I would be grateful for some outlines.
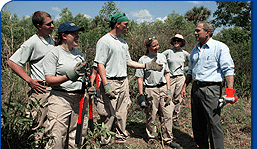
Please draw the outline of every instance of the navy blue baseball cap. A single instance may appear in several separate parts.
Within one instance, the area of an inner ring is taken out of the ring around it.
[[[85,30],[84,27],[79,27],[74,24],[75,23],[69,22],[64,22],[66,23],[63,23],[59,26],[58,30],[58,34],[60,34],[66,32],[80,31],[84,31]]]

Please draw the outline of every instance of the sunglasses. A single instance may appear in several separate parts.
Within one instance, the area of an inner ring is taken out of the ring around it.
[[[123,15],[124,16],[126,16],[124,12]]]
[[[51,26],[52,23],[53,25],[53,21],[50,22],[46,24],[44,24],[42,25]]]
[[[152,36],[154,37],[149,37],[148,39],[149,41],[156,38],[156,36]]]
[[[180,39],[174,39],[173,42],[182,42],[182,40]]]

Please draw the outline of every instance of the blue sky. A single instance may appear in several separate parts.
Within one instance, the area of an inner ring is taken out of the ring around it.
[[[143,20],[149,21],[153,21],[156,19],[162,19],[174,11],[177,13],[184,15],[186,11],[190,10],[195,6],[199,6],[203,5],[213,12],[217,9],[216,1],[114,1],[119,9],[126,14],[129,18],[139,22]],[[36,10],[42,10],[46,11],[57,18],[61,10],[66,7],[74,14],[82,13],[91,18],[95,17],[106,1],[10,1],[4,5],[2,9],[7,9],[13,13],[17,13],[20,17],[23,16],[29,16],[33,14]]]
[[[183,15],[189,10],[196,6],[198,7],[202,5],[208,8],[212,13],[216,11],[217,6],[215,1],[115,1],[119,10],[127,15],[129,19],[133,20],[139,23],[143,21],[147,21],[151,22],[157,20],[164,20],[168,14],[170,14],[174,12]],[[92,18],[99,14],[99,11],[102,7],[106,1],[10,1],[6,0],[6,1],[2,6],[2,10],[5,9],[9,11],[13,14],[16,13],[20,18],[23,16],[27,17],[32,15],[35,11],[40,10],[45,11],[52,15],[54,20],[59,18],[60,13],[63,8],[68,7],[68,10],[72,12],[74,16],[79,13],[83,14],[87,17]],[[209,19],[213,19],[212,14]],[[216,29],[217,32],[221,29]]]

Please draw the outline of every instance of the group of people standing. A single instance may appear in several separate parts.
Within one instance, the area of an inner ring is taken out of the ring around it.
[[[162,53],[158,52],[160,46],[156,37],[150,37],[145,40],[146,53],[140,58],[138,62],[132,60],[130,56],[127,43],[122,39],[119,36],[127,31],[129,21],[126,15],[122,13],[116,13],[109,19],[111,31],[98,40],[96,47],[96,52],[93,72],[98,72],[101,78],[100,95],[97,104],[97,109],[100,119],[108,130],[113,130],[116,134],[114,138],[116,143],[125,143],[129,135],[126,129],[127,112],[131,104],[127,74],[127,66],[136,69],[135,75],[138,79],[138,92],[139,90],[138,102],[145,112],[146,116],[146,132],[149,139],[154,139],[157,130],[155,123],[157,113],[160,113],[161,127],[164,143],[173,148],[182,148],[179,144],[173,141],[172,125],[179,126],[178,117],[181,102],[186,95],[186,86],[194,79],[191,95],[193,131],[195,140],[199,148],[209,149],[208,137],[210,136],[210,140],[211,148],[224,149],[224,143],[223,132],[220,123],[220,116],[221,108],[218,108],[218,102],[222,92],[221,82],[225,76],[229,88],[233,88],[234,65],[227,46],[211,38],[214,31],[214,26],[209,22],[202,22],[198,24],[195,30],[196,39],[199,43],[190,54],[182,49],[186,42],[182,35],[176,34],[170,41],[173,48],[167,50]],[[27,112],[32,114],[36,127],[42,126],[46,128],[44,132],[48,132],[54,137],[47,143],[46,148],[75,148],[75,136],[77,124],[82,84],[85,71],[86,60],[81,52],[74,47],[78,47],[79,31],[84,31],[84,27],[79,27],[71,22],[66,22],[60,25],[58,29],[58,36],[55,42],[49,35],[53,32],[54,25],[50,15],[42,11],[36,11],[32,18],[33,23],[38,30],[38,32],[25,42],[21,46],[8,61],[8,65],[22,78],[27,82],[31,88],[31,93],[30,98],[44,103],[45,108]],[[101,135],[101,145],[105,146],[109,144],[111,140],[111,136],[107,136]],[[88,119],[86,111],[83,116],[84,120],[83,127],[82,136],[86,135]],[[31,69],[31,77],[28,76],[22,68],[26,62],[29,62]],[[184,65],[186,61],[189,61],[188,71],[186,79],[184,74],[186,69]],[[39,110],[47,116],[46,121],[38,116]],[[88,105],[84,103],[84,108],[87,109]]]

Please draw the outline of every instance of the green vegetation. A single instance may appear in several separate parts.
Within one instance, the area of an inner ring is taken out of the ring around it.
[[[226,25],[234,25],[230,28],[222,29],[214,38],[228,45],[235,64],[235,87],[239,100],[233,105],[228,104],[223,109],[221,120],[225,136],[225,148],[251,148],[251,27],[251,17],[246,20],[239,19],[243,12],[248,17],[251,12],[251,2],[230,2],[225,5],[225,2],[217,2],[219,6],[224,12],[219,9],[213,14],[221,20],[215,26]],[[25,110],[31,107],[25,107],[28,101],[27,94],[29,90],[29,86],[13,72],[7,64],[9,57],[18,49],[21,44],[38,31],[32,24],[31,17],[19,19],[16,15],[4,10],[1,13],[1,106],[1,127],[2,131],[1,136],[1,144],[2,148],[35,148],[34,139],[34,133],[31,129],[33,124],[30,116],[25,115]],[[173,11],[167,17],[166,21],[144,22],[139,24],[132,20],[129,23],[129,28],[128,32],[121,36],[129,45],[129,51],[132,59],[136,61],[146,52],[144,45],[144,39],[152,36],[156,36],[161,47],[159,53],[171,47],[168,40],[177,33],[183,34],[187,45],[183,48],[190,53],[192,49],[197,43],[194,38],[195,20],[186,20],[186,17],[178,14]],[[114,2],[106,2],[95,18],[89,19],[80,14],[75,15],[66,8],[62,10],[60,19],[54,21],[55,28],[52,37],[56,37],[58,26],[62,23],[67,21],[72,22],[79,26],[83,26],[86,30],[80,34],[80,41],[78,49],[84,53],[86,60],[92,63],[95,55],[95,49],[97,41],[105,34],[110,31],[108,22],[108,18],[114,13],[119,11]],[[128,112],[127,129],[130,134],[127,147],[130,148],[160,148],[163,146],[161,138],[157,140],[148,140],[145,131],[145,115],[143,111],[136,103],[136,99],[138,94],[137,85],[137,80],[134,75],[136,70],[128,68],[128,74],[132,104]],[[188,90],[188,96],[182,103],[182,107],[179,120],[181,127],[174,129],[174,133],[175,141],[182,145],[183,148],[196,148],[192,133],[190,103],[190,84]],[[99,137],[103,129],[100,124],[96,123],[97,119],[97,114],[94,110],[96,128],[94,133],[88,132],[87,138],[84,147],[99,148]],[[238,4],[245,11],[233,12],[233,15],[225,14],[227,8],[232,8],[239,11],[233,7],[224,7],[228,5],[233,6]],[[48,139],[44,136],[40,143],[41,148]],[[24,69],[29,73],[29,69],[27,65]],[[208,13],[209,11],[204,8],[200,8]],[[37,102],[34,106],[40,106]],[[189,11],[193,14],[194,9]],[[113,144],[112,148],[118,147]]]

